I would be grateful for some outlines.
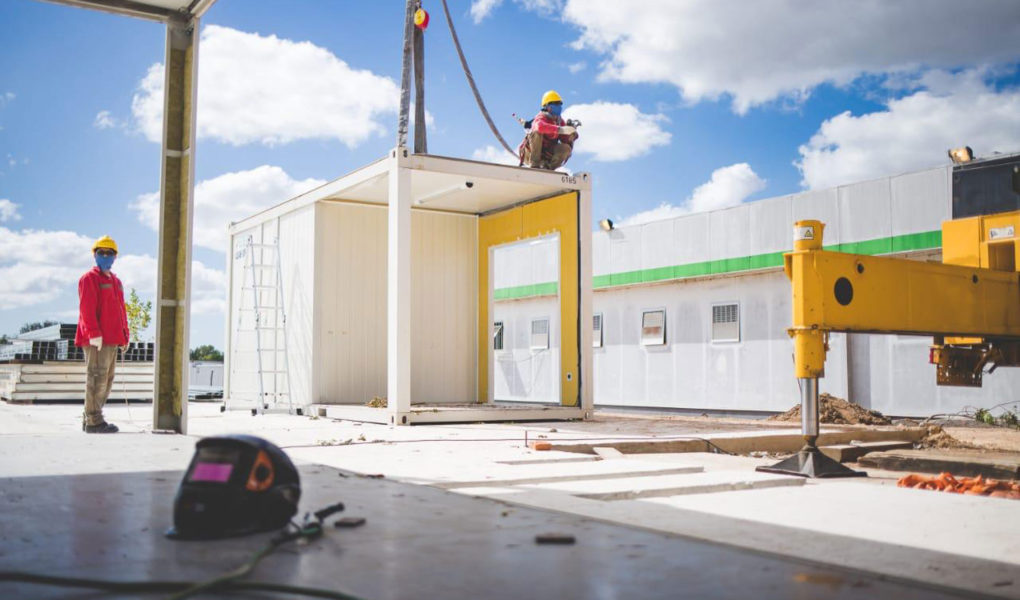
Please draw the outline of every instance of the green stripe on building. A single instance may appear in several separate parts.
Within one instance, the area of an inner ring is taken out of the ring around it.
[[[783,266],[783,252],[774,252],[740,257],[599,275],[593,276],[593,288],[599,289],[644,283],[665,281],[779,267]],[[826,246],[826,250],[853,254],[874,255],[936,249],[942,246],[941,231],[937,230]],[[556,295],[557,283],[545,283],[497,289],[494,294],[494,300],[515,299],[545,295]]]
[[[558,286],[556,282],[548,282],[546,283],[532,284],[505,288],[501,288],[494,290],[494,300],[503,300],[516,299],[530,297],[556,295],[558,292]]]

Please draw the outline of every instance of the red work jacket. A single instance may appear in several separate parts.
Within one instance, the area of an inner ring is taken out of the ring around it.
[[[130,337],[127,319],[122,282],[113,273],[103,274],[98,267],[94,267],[80,278],[78,287],[80,303],[79,320],[74,344],[80,347],[88,346],[91,338],[102,336],[104,345],[126,346]]]

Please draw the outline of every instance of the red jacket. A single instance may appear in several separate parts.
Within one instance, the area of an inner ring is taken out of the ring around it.
[[[545,111],[540,111],[532,121],[531,131],[539,131],[543,133],[543,137],[550,141],[558,141],[572,146],[574,139],[576,139],[576,134],[566,135],[559,135],[557,131],[552,129],[553,126],[558,127],[566,124],[565,120],[561,117],[555,116]]]
[[[74,344],[80,347],[87,347],[91,338],[102,336],[104,345],[126,346],[130,338],[122,283],[113,273],[103,274],[98,267],[94,267],[80,278],[78,287],[80,303],[79,320]]]

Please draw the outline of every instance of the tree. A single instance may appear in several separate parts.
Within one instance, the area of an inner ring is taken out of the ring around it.
[[[54,325],[58,325],[59,322],[50,320],[46,320],[42,322],[33,322],[27,323],[21,326],[19,333],[22,334],[26,333]]]
[[[190,353],[190,360],[195,361],[206,361],[223,362],[223,353],[211,345],[201,345],[196,348],[193,348]]]
[[[6,345],[10,343],[10,339],[8,338],[7,334],[4,334],[0,335],[0,345]]]
[[[130,333],[131,340],[136,342],[140,341],[140,334],[149,327],[151,320],[152,301],[142,302],[138,296],[136,291],[133,287],[130,292],[129,297],[125,305]]]

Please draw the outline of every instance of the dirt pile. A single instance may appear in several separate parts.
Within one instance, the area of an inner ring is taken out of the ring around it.
[[[878,425],[892,425],[891,421],[879,412],[866,409],[856,404],[823,392],[819,398],[819,419],[821,423],[832,424],[855,424]],[[767,420],[776,421],[782,421],[799,422],[801,418],[801,407],[799,404],[784,413],[772,416]]]
[[[978,449],[979,447],[959,440],[944,431],[942,427],[937,425],[931,425],[926,428],[926,433],[917,443],[918,449]]]

